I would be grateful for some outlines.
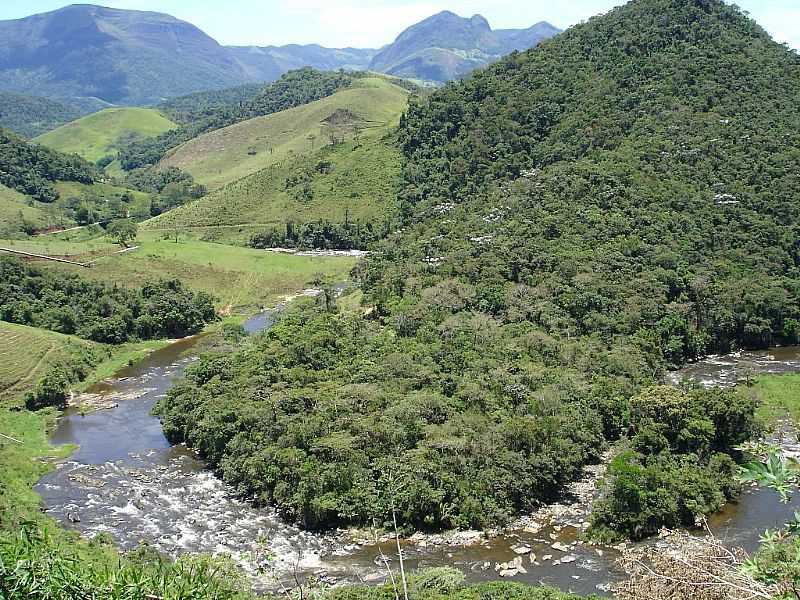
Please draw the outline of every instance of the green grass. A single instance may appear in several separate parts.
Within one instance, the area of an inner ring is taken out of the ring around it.
[[[14,399],[32,386],[52,364],[68,359],[70,355],[100,349],[101,345],[76,338],[48,331],[0,321],[0,402]]]
[[[120,246],[111,243],[106,237],[97,237],[86,241],[81,240],[80,230],[58,235],[49,235],[39,236],[18,240],[0,240],[0,246],[7,247],[15,250],[48,256],[67,257],[74,259],[90,259],[93,255],[111,253],[118,251]],[[72,240],[73,235],[77,240]]]
[[[21,230],[22,222],[20,216],[27,222],[38,228],[45,228],[56,222],[53,214],[48,212],[48,205],[35,201],[24,195],[0,184],[0,231],[17,232]]]
[[[88,269],[55,263],[39,262],[43,267],[73,272],[88,278],[125,285],[140,285],[162,278],[178,278],[192,289],[205,291],[215,296],[219,308],[230,307],[239,312],[248,313],[274,303],[307,287],[318,274],[333,280],[346,280],[357,259],[349,257],[306,257],[278,254],[255,249],[204,242],[187,235],[181,235],[177,244],[173,240],[164,240],[161,232],[141,231],[133,245],[139,245],[138,250],[116,255],[118,248],[103,237],[81,241],[81,231],[29,239],[24,241],[0,240],[0,244],[28,252],[70,257],[77,262],[93,260],[92,268]],[[74,235],[75,241],[68,239]]]
[[[89,185],[76,182],[59,182],[54,185],[61,198],[68,200],[72,198],[95,198],[100,204],[113,198],[120,198],[126,193],[134,199],[127,206],[131,217],[149,216],[150,212],[151,199],[150,194],[126,188],[99,182]]]
[[[222,239],[239,241],[235,226],[245,227],[249,234],[270,227],[282,227],[287,221],[300,222],[321,221],[344,222],[346,218],[379,224],[395,212],[401,165],[400,151],[391,140],[380,136],[368,136],[358,144],[351,140],[335,147],[327,146],[308,156],[272,166],[226,186],[201,199],[164,214],[143,224],[145,229],[203,228],[226,227],[227,231],[216,232]],[[298,177],[308,173],[313,193],[312,199],[298,199],[286,185],[286,179]],[[329,173],[319,171],[316,167],[322,161],[330,162],[333,168]]]
[[[761,403],[758,412],[759,417],[769,424],[787,417],[800,424],[800,374],[785,374],[783,375],[771,375],[759,376],[752,389]]]
[[[323,121],[339,109],[346,109],[356,114],[368,126],[363,135],[370,136],[370,131],[383,133],[387,128],[397,124],[407,102],[408,92],[384,79],[375,77],[359,80],[354,86],[315,102],[268,116],[256,118],[205,134],[178,147],[162,161],[161,166],[176,166],[192,174],[196,180],[214,190],[271,166],[295,157],[312,153],[324,143]],[[308,139],[310,134],[318,138],[313,142]]]
[[[52,411],[31,412],[17,408],[26,392],[32,388],[51,365],[66,360],[77,354],[102,349],[101,345],[52,332],[0,321],[0,433],[22,443],[0,437],[0,524],[32,519],[40,520],[38,508],[38,497],[31,488],[49,468],[46,460],[67,456],[69,448],[54,449],[47,443],[47,430],[56,414]]]
[[[76,222],[65,216],[59,203],[47,204],[36,201],[7,187],[0,185],[0,235],[18,235],[22,230],[21,214],[25,221],[36,229],[45,229],[52,226],[72,227]],[[67,201],[74,199],[90,199],[99,206],[113,198],[119,198],[128,193],[133,199],[127,206],[132,217],[149,216],[151,200],[149,194],[100,182],[90,185],[74,182],[56,182],[55,187],[62,200]]]
[[[177,126],[155,109],[137,108],[110,108],[66,124],[33,140],[38,143],[63,152],[79,154],[92,163],[105,156],[115,154],[117,145],[120,139],[129,136],[154,137]]]

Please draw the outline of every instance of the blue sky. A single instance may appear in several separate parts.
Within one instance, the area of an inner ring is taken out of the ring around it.
[[[434,13],[447,9],[462,15],[483,14],[495,28],[520,28],[544,20],[563,28],[622,4],[622,0],[281,0],[97,0],[100,4],[121,8],[165,12],[193,23],[225,45],[261,45],[316,42],[328,46],[378,47],[391,41],[406,27]],[[746,10],[779,41],[788,43],[792,48],[800,48],[800,0],[738,0],[737,4]],[[53,10],[67,4],[69,0],[0,0],[0,19],[20,18],[38,12]]]

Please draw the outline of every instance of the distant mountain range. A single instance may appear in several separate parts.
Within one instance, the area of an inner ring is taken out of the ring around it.
[[[512,50],[529,48],[560,31],[544,22],[525,30],[492,30],[484,17],[462,18],[450,12],[440,13],[404,31],[395,42],[381,49],[333,49],[315,45],[299,45],[255,47],[225,47],[191,24],[162,13],[124,10],[81,4],[16,20],[0,21],[0,91],[52,98],[96,98],[113,104],[153,104],[165,99],[205,90],[221,89],[250,82],[270,82],[289,70],[307,66],[322,70],[350,69],[379,71],[426,82],[440,83],[456,78],[498,59]]]
[[[487,20],[478,14],[469,19],[460,17],[452,12],[444,11],[425,20],[407,29],[392,43],[376,54],[370,64],[370,69],[401,77],[439,83],[462,77],[477,68],[485,66],[516,50],[526,50],[559,33],[559,29],[545,22],[541,22],[528,29],[520,30],[492,30]]]

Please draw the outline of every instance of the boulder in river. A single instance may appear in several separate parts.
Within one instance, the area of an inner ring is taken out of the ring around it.
[[[520,555],[526,555],[531,553],[531,548],[524,544],[514,545],[511,549],[514,553]]]

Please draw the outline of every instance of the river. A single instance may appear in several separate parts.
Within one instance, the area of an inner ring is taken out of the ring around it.
[[[396,567],[397,550],[390,541],[355,540],[344,532],[321,535],[305,532],[282,521],[273,509],[257,508],[238,498],[187,447],[170,445],[150,410],[203,348],[203,335],[173,343],[89,391],[117,404],[114,408],[84,414],[70,408],[60,420],[51,437],[53,444],[76,444],[78,449],[35,486],[51,516],[88,537],[107,532],[121,549],[130,550],[144,542],[173,557],[185,552],[229,553],[252,577],[255,589],[272,588],[277,578],[292,583],[295,572],[301,577],[312,575],[331,581],[384,581],[386,574],[381,553]],[[579,594],[602,593],[621,575],[615,567],[616,549],[596,548],[577,542],[577,535],[585,520],[597,469],[572,488],[575,496],[533,518],[524,519],[508,531],[490,538],[475,531],[453,538],[421,537],[405,542],[404,549],[408,568],[449,565],[462,569],[471,581],[499,579],[503,564],[517,560],[515,581],[550,584]],[[710,521],[716,535],[753,551],[763,530],[780,526],[800,508],[800,500],[782,506],[772,492],[752,488]],[[712,358],[689,367],[671,378],[689,377],[708,385],[729,385],[744,373],[800,371],[800,347]],[[270,327],[277,313],[268,310],[245,324],[250,333]]]

